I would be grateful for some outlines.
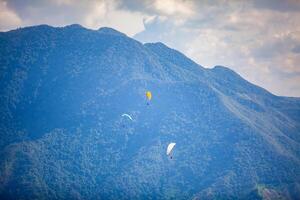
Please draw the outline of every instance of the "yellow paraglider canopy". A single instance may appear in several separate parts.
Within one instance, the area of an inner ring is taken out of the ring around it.
[[[147,91],[146,94],[147,99],[150,101],[152,98],[152,93],[149,91]]]

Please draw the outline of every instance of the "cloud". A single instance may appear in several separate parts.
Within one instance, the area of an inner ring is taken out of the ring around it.
[[[196,1],[190,0],[163,0],[165,1],[157,0],[124,0],[120,1],[120,7],[124,8],[131,11],[137,11],[142,12],[150,16],[156,16],[160,18],[168,19],[172,20],[174,25],[179,25],[183,24],[188,20],[192,19],[197,13],[197,5]]]
[[[21,25],[22,21],[16,13],[11,10],[7,7],[7,3],[3,1],[0,1],[0,30],[2,31],[6,31],[19,26]]]
[[[178,15],[182,17],[190,17],[194,15],[195,14],[194,5],[193,1],[175,0],[165,0],[163,1],[159,0],[155,0],[153,3],[153,7],[163,15],[171,16]]]
[[[283,12],[299,12],[300,10],[300,4],[299,0],[254,0],[254,6],[259,9],[265,9],[278,11]]]
[[[293,53],[300,54],[300,44],[298,44],[294,46],[292,50]]]
[[[40,24],[47,24],[55,26],[64,26],[70,24],[77,23],[92,29],[97,29],[104,26],[109,26],[125,33],[130,36],[144,30],[143,19],[149,15],[136,11],[129,11],[120,7],[120,1],[116,0],[92,0],[88,1],[72,0],[51,0],[47,1],[43,0],[37,2],[33,1],[10,0],[8,1],[2,1],[13,11],[19,15],[22,20],[20,25],[25,26]]]
[[[75,1],[71,0],[52,0],[53,2],[59,5],[70,5]]]
[[[133,12],[125,10],[118,9],[118,2],[114,1],[99,1],[94,3],[90,12],[86,15],[82,24],[90,28],[96,29],[102,26],[108,26],[119,30],[131,36],[135,34],[144,30],[144,26],[143,19],[148,16],[139,12]]]

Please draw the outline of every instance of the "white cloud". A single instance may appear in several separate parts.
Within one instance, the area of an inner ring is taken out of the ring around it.
[[[109,7],[108,3],[104,2],[106,1],[101,1],[99,2],[95,2],[91,7],[92,10],[90,12],[86,17],[85,15],[84,24],[88,27],[93,28],[97,28],[98,24],[105,20],[104,19],[108,11]]]
[[[131,11],[118,9],[118,2],[114,1],[99,1],[93,3],[90,13],[86,15],[83,25],[84,25],[90,28],[96,29],[103,26],[108,26],[116,29],[123,32],[131,37],[135,34],[144,30],[143,19],[148,16],[139,12],[135,12]]]
[[[15,12],[14,12],[7,7],[7,3],[4,1],[0,1],[0,31],[6,31],[17,27],[21,25],[22,21]]]
[[[70,5],[75,2],[74,1],[74,0],[49,0],[58,5]]]
[[[269,10],[255,10],[248,6],[247,10],[241,10],[241,12],[224,13],[227,18],[223,19],[216,19],[217,25],[201,29],[195,34],[198,35],[189,41],[183,51],[198,62],[211,67],[215,65],[220,64],[227,66],[235,70],[248,80],[267,89],[272,92],[278,95],[287,95],[300,96],[299,77],[300,68],[299,64],[300,60],[300,55],[291,51],[296,44],[300,44],[299,25],[300,12],[286,13]],[[228,30],[221,28],[228,26],[237,28],[233,30]]]
[[[193,1],[179,0],[155,0],[153,4],[154,8],[161,12],[162,14],[166,15],[170,15],[174,16],[175,15],[183,17],[189,17],[194,15],[195,13],[194,9],[194,5]]]
[[[92,0],[88,1],[72,0],[55,0],[41,1],[35,4],[24,4],[24,7],[20,8],[15,8],[15,12],[17,12],[22,16],[22,21],[16,13],[9,9],[9,5],[13,7],[16,5],[13,2],[0,0],[0,24],[0,29],[5,30],[15,28],[18,26],[28,26],[40,24],[48,24],[54,26],[63,26],[75,23],[78,23],[92,29],[97,29],[104,26],[108,26],[116,29],[130,36],[135,34],[144,30],[144,26],[143,19],[150,16],[141,12],[127,10],[123,8],[121,8],[119,0]]]
[[[143,24],[149,24],[153,23],[153,22],[157,16],[153,15],[154,16],[151,16],[144,18],[143,22],[145,23]]]

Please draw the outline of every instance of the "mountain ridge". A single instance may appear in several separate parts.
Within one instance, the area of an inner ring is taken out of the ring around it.
[[[43,25],[0,33],[0,115],[0,197],[6,198],[83,199],[192,199],[266,199],[270,197],[282,197],[295,200],[299,196],[300,164],[300,99],[277,96],[245,80],[235,72],[227,68],[220,66],[210,69],[203,68],[183,54],[160,43],[150,44],[143,44],[109,28],[93,30],[74,25],[58,28]],[[170,142],[177,142],[172,161],[165,156],[166,145]],[[154,95],[148,107],[144,93],[149,90]],[[132,123],[121,117],[122,113],[129,113],[133,119]]]

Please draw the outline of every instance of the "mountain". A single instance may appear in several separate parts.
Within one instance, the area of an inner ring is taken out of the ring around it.
[[[89,30],[77,24],[59,28],[43,25],[0,32],[0,199],[300,199],[300,98],[295,98],[275,96],[264,89],[250,83],[233,71],[223,66],[217,66],[211,69],[204,68],[181,53],[160,43],[143,44],[111,28],[102,28],[98,30]],[[166,154],[166,147],[171,142],[176,142],[172,160]],[[147,90],[152,92],[152,99],[148,106],[145,96]],[[133,120],[122,117],[123,112],[129,114]]]

